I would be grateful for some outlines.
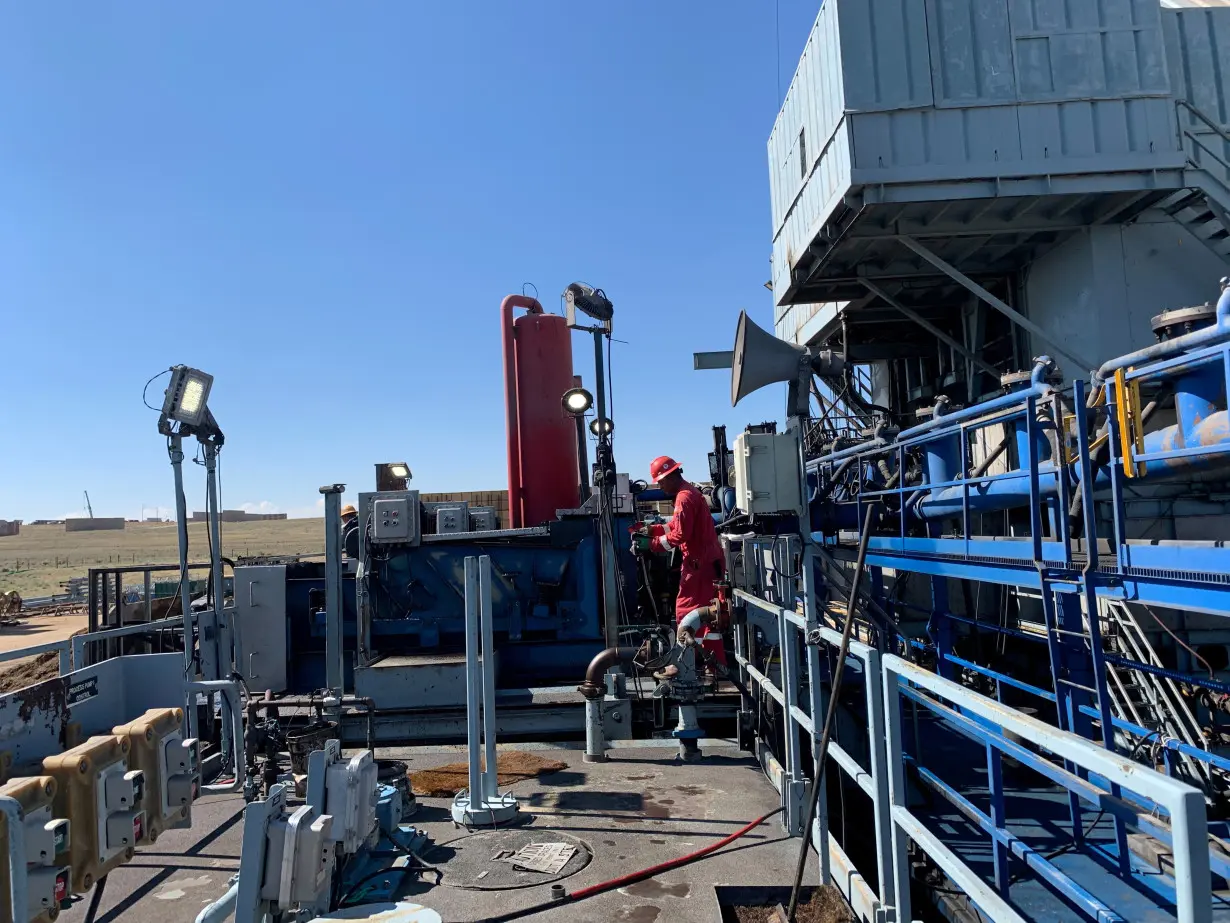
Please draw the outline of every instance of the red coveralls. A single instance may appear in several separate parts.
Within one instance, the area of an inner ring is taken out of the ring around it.
[[[673,548],[679,548],[682,553],[679,589],[675,608],[676,622],[697,608],[709,605],[717,595],[716,582],[724,573],[724,559],[711,513],[703,496],[690,482],[685,481],[674,499],[674,516],[658,540],[660,549],[668,552]],[[718,662],[725,664],[725,656],[719,632],[715,631],[706,648],[716,655]],[[697,637],[702,641],[709,633],[709,626],[705,626]]]

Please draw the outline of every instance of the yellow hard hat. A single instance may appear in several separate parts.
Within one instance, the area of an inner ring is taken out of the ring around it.
[[[341,516],[344,517],[353,515],[357,517],[357,510],[352,504],[346,504],[341,509]]]

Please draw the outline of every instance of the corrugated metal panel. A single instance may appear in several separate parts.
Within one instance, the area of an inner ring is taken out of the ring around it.
[[[846,110],[875,111],[931,105],[933,101],[925,8],[916,0],[860,0],[840,3],[840,36]]]
[[[807,247],[849,189],[851,181],[851,154],[849,134],[843,122],[822,154],[807,183],[798,196],[774,240],[773,253],[773,284],[775,293],[784,292],[789,285],[791,266]]]
[[[932,67],[937,105],[946,106],[1166,94],[1169,88],[1157,0],[927,0]]]
[[[1215,8],[1168,9],[1162,12],[1167,55],[1175,97],[1188,101],[1213,123],[1225,130],[1230,130],[1230,102],[1227,98],[1227,75],[1221,62],[1230,62],[1230,7]],[[1191,142],[1193,159],[1215,177],[1230,186],[1230,145],[1204,121],[1181,107],[1178,114],[1183,130],[1199,139]],[[1218,152],[1216,157],[1208,151]]]
[[[1173,125],[1173,108],[1168,99],[1138,98],[950,109],[931,109],[850,115],[857,182],[913,181],[924,177],[916,167],[959,168],[959,172],[936,168],[930,175],[936,179],[1006,175],[1027,170],[1044,174],[1130,168],[1130,159],[1115,164],[1110,158],[1147,157],[1179,148]],[[870,170],[884,171],[874,179],[861,172]],[[1097,157],[1098,164],[1079,163]]]
[[[837,0],[828,0],[823,5],[811,32],[768,143],[773,231],[776,236],[796,202],[805,181],[830,143],[842,118],[844,107],[844,85],[840,47]]]
[[[1175,96],[1189,101],[1217,123],[1224,126],[1230,121],[1228,106],[1225,68],[1230,68],[1230,5],[1215,9],[1168,9],[1163,16],[1166,51]]]
[[[1021,101],[1155,95],[1169,92],[1158,0],[1010,0],[1010,19],[1018,84],[1018,97]]]
[[[1011,33],[1006,0],[927,0],[926,5],[934,91],[936,105],[968,105],[978,103],[1014,102],[1017,98],[1012,59]]]

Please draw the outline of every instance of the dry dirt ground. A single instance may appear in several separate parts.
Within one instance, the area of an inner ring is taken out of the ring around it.
[[[88,619],[84,609],[52,615],[34,615],[26,611],[19,616],[19,624],[0,627],[0,653],[45,643],[67,639],[77,632],[86,629]],[[33,658],[0,662],[0,694],[24,687],[56,675],[58,671],[58,653],[50,652]]]
[[[23,526],[19,535],[0,537],[0,592],[15,590],[24,597],[38,597],[60,592],[60,583],[74,577],[84,577],[90,567],[152,563],[176,563],[178,554],[175,523],[127,523],[125,530],[65,533],[63,525]],[[261,555],[324,554],[324,519],[294,519],[290,520],[221,524],[223,554],[228,557]],[[204,522],[189,524],[190,562],[208,561],[208,541]]]

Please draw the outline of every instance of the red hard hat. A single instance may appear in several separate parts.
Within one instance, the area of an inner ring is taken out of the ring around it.
[[[668,476],[676,472],[681,472],[682,466],[669,456],[659,456],[652,461],[650,467],[650,475],[654,483],[659,483]]]

